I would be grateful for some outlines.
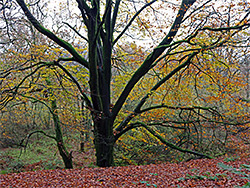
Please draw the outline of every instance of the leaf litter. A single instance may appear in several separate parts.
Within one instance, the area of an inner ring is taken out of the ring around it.
[[[250,159],[246,158],[234,160],[227,160],[222,157],[214,159],[202,159],[192,160],[187,162],[173,163],[154,164],[138,166],[124,166],[104,168],[92,168],[72,169],[68,170],[64,169],[46,170],[24,172],[0,175],[0,187],[47,187],[45,188],[54,187],[240,187],[244,186],[247,187],[250,183],[250,168],[249,170]]]

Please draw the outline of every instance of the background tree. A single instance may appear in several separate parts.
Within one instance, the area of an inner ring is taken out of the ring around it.
[[[216,68],[217,63],[213,61],[215,49],[236,47],[242,44],[245,45],[244,41],[238,40],[238,35],[249,28],[249,5],[243,1],[235,2],[227,2],[219,5],[210,0],[206,1],[184,0],[173,3],[154,0],[150,2],[142,3],[122,1],[118,0],[114,2],[110,0],[104,1],[95,0],[88,2],[83,0],[79,0],[65,7],[59,6],[59,11],[63,11],[59,15],[60,19],[71,20],[84,23],[84,26],[75,24],[75,27],[66,22],[62,23],[74,31],[75,35],[67,34],[65,27],[62,27],[63,32],[53,32],[41,25],[39,18],[32,13],[33,5],[39,6],[40,1],[27,4],[22,0],[17,0],[9,3],[14,7],[20,7],[33,27],[48,38],[53,44],[59,46],[62,52],[52,57],[47,61],[42,61],[38,59],[31,59],[36,63],[29,67],[24,63],[18,68],[24,75],[18,85],[4,85],[10,78],[9,74],[13,69],[6,69],[1,72],[1,85],[5,88],[2,93],[2,102],[4,107],[12,99],[16,99],[26,80],[34,75],[37,70],[44,67],[63,71],[65,76],[77,87],[80,95],[86,106],[91,112],[93,123],[94,141],[98,166],[110,166],[114,164],[114,146],[117,140],[128,131],[145,129],[165,145],[173,149],[203,157],[211,157],[198,151],[197,146],[183,148],[177,144],[178,140],[172,139],[168,140],[156,131],[153,127],[164,125],[153,118],[154,112],[158,111],[162,114],[171,114],[176,120],[171,122],[187,126],[185,130],[197,129],[193,121],[202,122],[224,123],[226,119],[223,114],[208,104],[202,103],[198,100],[182,102],[179,98],[186,95],[180,90],[174,94],[172,100],[167,97],[170,90],[177,82],[180,87],[183,83],[181,77],[189,74],[205,80],[205,76],[200,77],[199,72],[206,71],[208,63]],[[147,43],[150,47],[147,55],[143,56],[130,68],[132,72],[128,76],[119,94],[115,98],[112,92],[112,73],[116,66],[113,62],[112,55],[128,36],[134,37],[138,34],[142,39],[150,37],[153,41]],[[69,65],[73,63],[78,69],[87,71],[88,86],[79,78]],[[79,48],[78,43],[84,46],[87,42],[87,59]],[[76,11],[75,15],[65,12],[73,6]],[[41,52],[46,55],[52,52],[49,47],[48,50]],[[126,107],[130,107],[129,114],[122,111]],[[172,10],[172,17],[167,11]],[[149,116],[145,119],[139,119],[144,116]],[[155,78],[148,83],[150,77]],[[127,105],[131,100],[133,105]],[[18,62],[13,62],[14,67]],[[131,8],[135,10],[133,15]],[[130,97],[134,95],[136,100]],[[124,14],[128,15],[125,20]],[[5,9],[9,8],[7,3]],[[6,30],[9,25],[7,21]],[[21,70],[32,70],[26,72]],[[7,61],[2,61],[7,65]],[[67,14],[66,18],[63,13]],[[44,10],[41,14],[45,14]],[[77,13],[76,4],[78,8]]]
[[[2,129],[1,132],[3,136],[1,139],[3,147],[14,145],[27,147],[30,137],[36,133],[42,134],[55,140],[56,141],[58,150],[64,162],[66,168],[73,168],[71,153],[67,151],[63,137],[62,129],[67,130],[70,124],[71,132],[81,131],[85,131],[84,127],[79,125],[82,120],[82,113],[84,112],[78,104],[78,96],[73,95],[75,88],[71,88],[72,84],[68,83],[64,76],[55,69],[50,69],[47,73],[41,65],[36,70],[36,61],[47,61],[51,58],[60,54],[62,50],[57,48],[42,36],[24,19],[19,15],[14,12],[13,16],[8,9],[3,9],[3,34],[1,38],[3,46],[1,54],[1,62],[8,61],[10,64],[2,64],[1,69],[2,81],[6,79],[7,82],[2,82],[1,89],[3,93],[8,93],[8,97],[2,94],[2,106],[9,102],[8,99],[16,99],[9,104],[7,108],[3,110],[1,115],[3,123],[1,125]],[[61,105],[70,100],[73,104],[67,108],[63,107],[63,113]],[[8,89],[17,84],[18,89],[15,94]],[[13,24],[19,18],[19,28]],[[5,4],[9,9],[13,8],[12,4]],[[42,5],[39,10],[34,2],[36,9],[41,11]],[[71,70],[76,69],[72,64]],[[69,121],[66,115],[71,116]],[[52,127],[54,131],[49,131]],[[41,13],[38,11],[37,16]],[[50,53],[46,52],[50,49]],[[44,20],[44,15],[41,16]],[[62,85],[62,92],[60,87]],[[76,100],[75,103],[71,101]],[[74,127],[72,125],[74,121]]]

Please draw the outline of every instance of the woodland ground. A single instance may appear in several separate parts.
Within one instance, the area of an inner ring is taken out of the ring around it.
[[[191,160],[187,162],[154,164],[137,166],[125,166],[105,168],[98,168],[94,166],[94,151],[90,148],[85,152],[80,152],[74,151],[73,156],[75,169],[69,170],[62,169],[62,162],[55,152],[52,142],[46,142],[46,151],[42,146],[44,142],[35,141],[27,150],[25,154],[23,153],[19,158],[20,150],[8,148],[0,151],[0,167],[1,171],[0,178],[0,187],[71,187],[216,187],[250,187],[250,152],[249,148],[245,148],[242,152],[233,155],[220,157],[213,159],[203,159]]]
[[[182,162],[178,164],[174,163],[155,164],[140,166],[129,166],[105,168],[89,168],[66,170],[62,169],[33,171],[0,175],[0,187],[241,187],[245,185],[244,187],[250,187],[249,171],[250,163],[249,159],[233,160],[225,160],[225,158],[218,158],[216,159],[206,159],[192,160],[188,162]]]

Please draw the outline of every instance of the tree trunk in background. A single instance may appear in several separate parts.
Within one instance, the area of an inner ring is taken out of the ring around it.
[[[56,134],[56,140],[58,149],[60,154],[62,158],[66,169],[71,169],[73,168],[72,157],[71,153],[68,152],[64,144],[63,140],[63,136],[59,120],[59,118],[56,111],[57,107],[56,102],[56,100],[52,100],[51,103],[51,108],[53,112],[52,117],[53,115],[54,127]]]

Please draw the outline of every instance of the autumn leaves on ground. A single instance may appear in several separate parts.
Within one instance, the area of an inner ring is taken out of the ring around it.
[[[90,148],[83,152],[73,152],[74,169],[69,170],[63,169],[62,163],[58,163],[53,166],[50,166],[51,170],[44,170],[48,168],[48,161],[41,161],[31,164],[27,163],[20,168],[12,170],[12,172],[16,171],[17,173],[0,174],[0,187],[74,187],[214,187],[244,187],[246,188],[250,186],[250,149],[248,145],[243,148],[237,150],[235,154],[227,155],[212,159],[199,159],[182,162],[177,162],[173,163],[167,162],[162,162],[158,164],[140,165],[117,166],[106,168],[99,168],[94,165],[94,151]],[[11,164],[10,156],[5,156],[1,155],[0,166],[2,168],[9,169]],[[2,154],[11,149],[4,149],[6,150],[1,150]]]
[[[132,0],[54,0],[0,0],[0,171],[0,187],[172,187],[249,187],[250,91],[250,2],[243,0],[167,0],[138,1]]]
[[[249,158],[238,159],[233,157],[229,158],[223,158],[221,157],[216,159],[206,159],[192,160],[187,162],[175,163],[170,163],[156,164],[137,166],[112,167],[108,168],[89,168],[66,170],[62,169],[33,171],[3,175],[0,175],[0,187],[238,187],[242,186],[246,187],[250,187],[250,167]]]

